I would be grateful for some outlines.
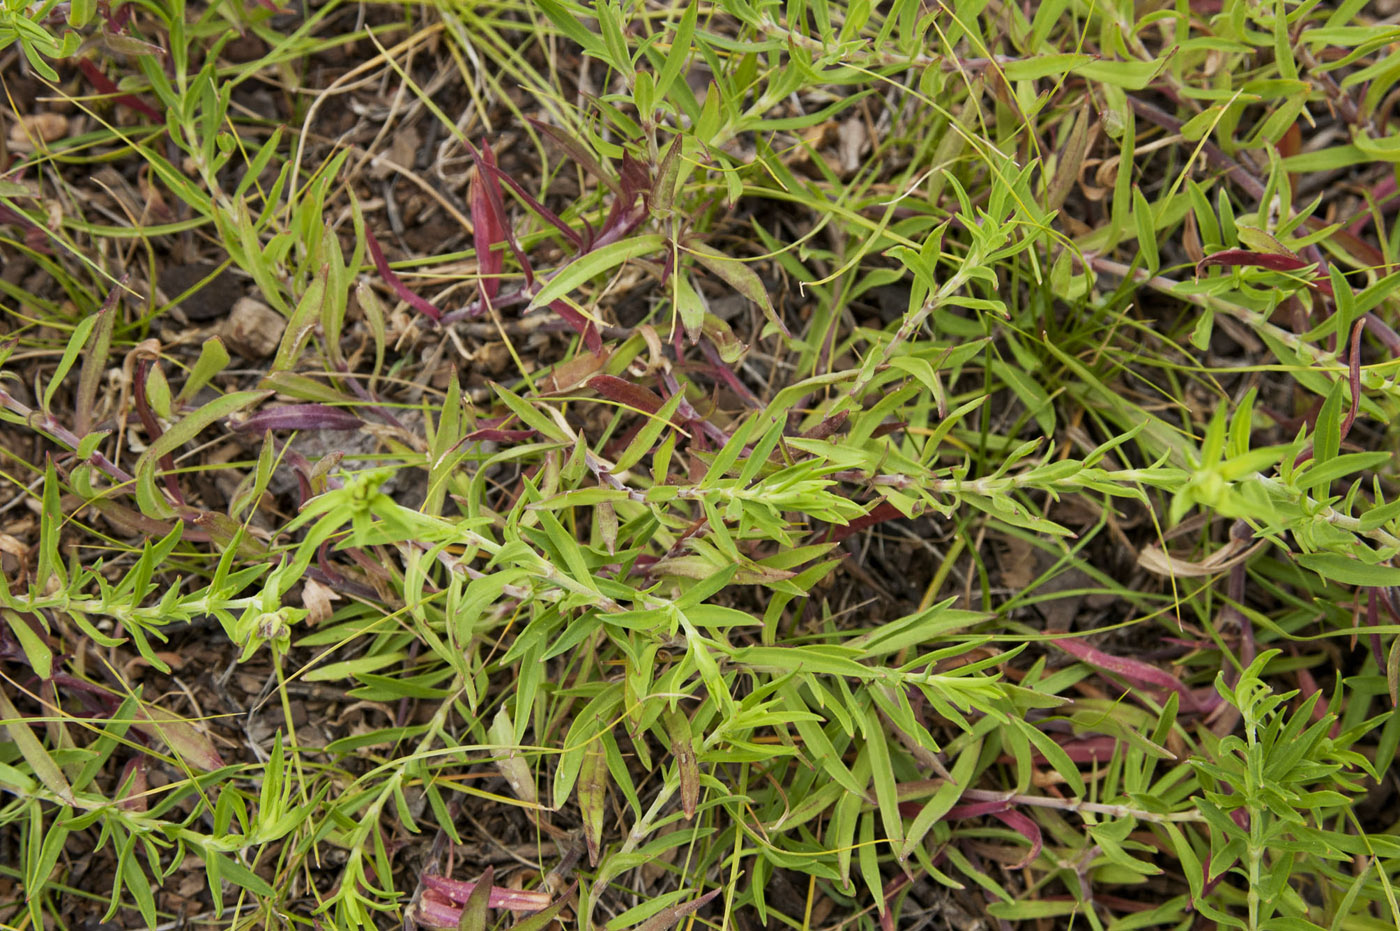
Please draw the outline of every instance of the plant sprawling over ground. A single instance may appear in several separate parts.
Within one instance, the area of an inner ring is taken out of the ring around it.
[[[1400,3],[1375,2],[870,0],[492,0],[413,4],[49,0],[0,8],[0,479],[0,921],[5,927],[474,928],[1205,928],[1370,930],[1399,924],[1400,488],[1397,479]]]

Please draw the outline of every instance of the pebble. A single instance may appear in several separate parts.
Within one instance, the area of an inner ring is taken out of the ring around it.
[[[69,126],[67,118],[59,114],[44,112],[23,117],[12,125],[9,134],[9,143],[14,149],[26,151],[33,150],[35,139],[49,144],[68,136]]]
[[[256,299],[244,297],[235,302],[223,327],[221,335],[227,347],[247,359],[260,359],[272,356],[277,350],[287,323],[279,313]]]

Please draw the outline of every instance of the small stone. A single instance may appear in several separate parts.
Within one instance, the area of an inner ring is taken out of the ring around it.
[[[35,142],[52,143],[68,136],[68,119],[59,114],[45,112],[24,117],[12,125],[9,135],[9,141],[12,147],[18,150],[29,151],[33,149]]]
[[[266,305],[254,299],[244,297],[235,303],[222,329],[222,336],[227,347],[247,359],[261,359],[273,355],[279,346],[286,324],[285,318]]]

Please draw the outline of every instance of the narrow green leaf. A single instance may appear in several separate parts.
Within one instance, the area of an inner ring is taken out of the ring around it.
[[[461,916],[458,923],[458,931],[485,931],[488,926],[488,909],[490,893],[494,880],[494,866],[488,865],[482,875],[477,881],[463,906]]]
[[[11,739],[40,782],[66,805],[77,805],[70,785],[59,766],[34,734],[27,720],[21,716],[4,690],[0,690],[0,716]]]
[[[559,269],[531,300],[530,309],[547,305],[567,295],[581,285],[606,272],[611,271],[631,259],[657,252],[665,245],[665,238],[659,234],[642,234],[609,244],[581,256]]]
[[[791,338],[791,333],[776,311],[761,279],[745,262],[724,254],[697,240],[686,240],[685,247],[699,262],[745,297],[759,306],[768,320],[784,337]]]
[[[1151,207],[1139,188],[1134,185],[1132,197],[1133,220],[1136,227],[1138,241],[1145,267],[1149,275],[1155,276],[1160,265],[1154,215]]]

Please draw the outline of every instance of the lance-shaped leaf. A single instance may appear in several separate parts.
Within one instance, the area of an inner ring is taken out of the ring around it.
[[[574,900],[578,885],[575,881],[560,897],[555,903],[544,909],[523,919],[513,926],[511,931],[544,931],[549,928],[562,910]]]
[[[238,432],[252,432],[260,435],[271,430],[332,430],[347,431],[360,429],[364,424],[358,417],[343,409],[319,404],[274,406],[258,411],[239,423],[230,424]]]
[[[508,889],[489,885],[488,904],[489,908],[502,908],[512,911],[536,911],[550,905],[551,897],[548,893]],[[455,880],[440,876],[426,875],[422,879],[425,888],[450,903],[465,904],[480,882]],[[457,918],[453,918],[452,927],[456,924]]]
[[[4,690],[0,688],[0,719],[14,744],[41,783],[67,805],[77,805],[70,784],[57,763],[34,735],[27,719],[21,717]]]
[[[457,925],[458,931],[485,931],[488,919],[489,896],[494,876],[494,867],[488,865],[463,907],[461,917]]]
[[[662,399],[649,389],[616,376],[601,374],[591,377],[587,383],[588,387],[609,399],[625,406],[650,414],[656,414],[663,405]]]
[[[163,741],[175,756],[194,769],[207,772],[221,768],[225,764],[210,740],[192,722],[164,709],[142,702],[137,707],[133,728]]]
[[[493,163],[484,167],[486,171],[498,181],[504,181],[530,209],[553,226],[576,248],[584,250],[584,239],[563,221],[560,217],[541,203],[514,179]],[[513,239],[510,245],[520,254]],[[530,266],[526,265],[527,274]]]
[[[407,287],[399,277],[390,267],[374,235],[366,228],[365,233],[366,243],[372,259],[381,277],[386,281],[399,297],[436,322],[441,319],[442,313],[439,308]]]
[[[496,747],[496,766],[506,780],[513,794],[518,798],[531,803],[538,803],[538,793],[529,765],[517,748],[510,716],[503,707],[497,712],[489,732],[489,738]]]
[[[1197,264],[1195,274],[1199,277],[1208,267],[1258,267],[1273,271],[1284,272],[1291,272],[1310,267],[1313,263],[1307,262],[1295,255],[1252,251],[1244,249],[1226,249],[1204,256]],[[1311,288],[1329,297],[1333,297],[1333,289],[1327,276],[1320,275],[1313,278],[1308,284]]]
[[[99,383],[105,371],[116,316],[113,312],[117,305],[121,289],[125,287],[128,276],[124,275],[119,283],[112,288],[98,312],[98,320],[94,327],[91,340],[86,347],[80,371],[79,385],[75,405],[74,430],[79,437],[86,436],[91,428]],[[89,64],[85,58],[80,60]]]
[[[497,168],[494,153],[485,141],[480,151],[464,140],[475,161],[479,176],[483,179],[483,183],[477,185],[473,190],[484,197],[485,214],[483,218],[488,224],[488,236],[493,244],[504,240],[523,269],[527,287],[532,287],[534,282],[533,268],[528,258],[519,246],[508,222],[498,180],[504,179],[531,204],[538,204],[521,187]],[[472,206],[474,221],[477,214],[477,203],[474,199]],[[477,239],[478,248],[482,242]],[[486,260],[479,254],[478,259]]]
[[[1197,264],[1195,272],[1198,276],[1209,267],[1218,266],[1253,266],[1275,271],[1295,271],[1311,264],[1294,255],[1256,252],[1244,249],[1228,249],[1215,252],[1202,258]]]
[[[201,431],[216,421],[266,398],[269,392],[255,391],[243,391],[226,395],[210,402],[173,425],[144,451],[135,465],[136,495],[142,510],[147,516],[170,517],[174,512],[158,498],[155,488],[156,465],[161,459],[192,439]]]
[[[1012,809],[990,813],[996,818],[1023,836],[1031,845],[1025,857],[1020,861],[1010,866],[1014,869],[1023,869],[1035,861],[1041,852],[1043,843],[1040,829],[1037,823],[1026,815]]]
[[[834,526],[829,532],[826,538],[826,542],[839,542],[855,534],[879,523],[904,517],[905,515],[887,501],[881,501],[868,514],[853,519],[843,526]]]
[[[681,790],[682,809],[687,820],[693,818],[698,806],[699,788],[699,776],[697,760],[694,748],[689,718],[680,711],[668,711],[662,716],[668,737],[671,741],[671,748],[676,760]]]
[[[1070,193],[1079,175],[1090,144],[1090,128],[1095,120],[1086,97],[1074,121],[1063,149],[1058,155],[1055,171],[1047,187],[1046,202],[1048,208],[1054,210],[1060,209]]]
[[[744,262],[724,254],[699,241],[692,239],[686,241],[685,246],[703,266],[718,276],[745,297],[759,305],[768,320],[786,337],[791,337],[790,331],[777,313],[759,276]]]
[[[615,177],[604,169],[603,165],[593,153],[583,142],[559,128],[532,118],[527,118],[531,125],[552,141],[559,145],[573,161],[608,187],[616,195],[621,195],[621,190]]]
[[[601,338],[595,324],[562,298],[551,302],[550,307],[573,329],[583,337],[584,343],[589,352],[596,354],[601,351]]]
[[[486,428],[467,434],[465,440],[472,442],[489,442],[512,443],[522,442],[536,435],[536,430],[516,430],[493,428]]]
[[[665,931],[675,925],[682,919],[696,911],[713,899],[723,890],[717,888],[689,902],[668,907],[660,911],[636,927],[633,931]]]
[[[119,797],[116,801],[117,806],[123,810],[141,812],[148,810],[148,798],[146,794],[148,788],[147,769],[144,757],[137,756],[129,759],[123,768],[122,774],[118,781]]]
[[[577,789],[577,799],[582,817],[584,833],[591,865],[597,866],[599,860],[604,813],[606,803],[608,770],[604,742],[599,738],[591,741],[585,749],[580,771]]]
[[[660,234],[645,234],[610,243],[578,257],[558,270],[533,298],[529,307],[533,308],[549,305],[593,278],[617,268],[630,259],[655,252],[664,246],[665,240]]]
[[[506,237],[504,219],[497,210],[487,187],[495,188],[495,202],[499,202],[500,196],[496,178],[479,162],[477,172],[470,185],[470,208],[473,225],[473,237],[476,253],[482,294],[488,306],[499,292],[500,278],[504,265],[502,252],[492,247],[505,243]],[[490,153],[489,147],[485,147],[485,152]]]
[[[110,96],[114,102],[135,110],[163,125],[166,117],[153,107],[134,95],[120,93],[119,87],[99,69],[94,62],[86,58],[78,58],[77,63],[80,71],[100,94]]]
[[[964,805],[953,805],[944,816],[944,820],[960,820],[972,818],[981,818],[985,815],[990,815],[1029,841],[1030,849],[1021,860],[1010,865],[1012,869],[1024,869],[1035,862],[1044,844],[1040,831],[1040,825],[1012,807],[1010,802],[994,799],[994,801],[978,802],[968,802]]]
[[[1074,639],[1053,640],[1055,646],[1069,653],[1088,665],[1120,676],[1134,683],[1177,692],[1180,696],[1182,707],[1192,711],[1206,711],[1216,702],[1199,699],[1194,692],[1177,679],[1165,671],[1142,661],[1113,656]]]

